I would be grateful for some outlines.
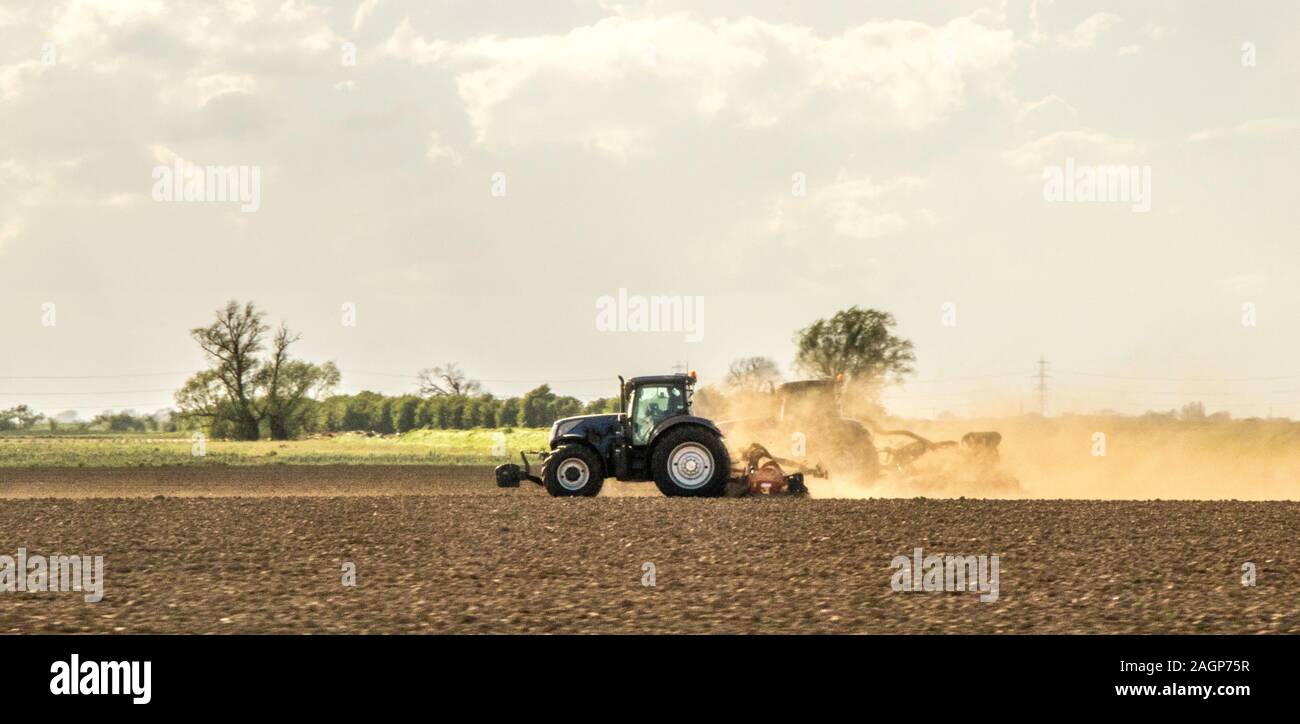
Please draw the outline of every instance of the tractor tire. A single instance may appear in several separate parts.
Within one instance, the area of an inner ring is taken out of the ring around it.
[[[603,465],[599,457],[592,449],[580,444],[570,444],[562,447],[547,458],[543,478],[545,488],[550,495],[556,497],[570,497],[574,496],[589,497],[596,496],[602,488],[604,477]]]
[[[651,467],[656,485],[664,495],[675,497],[716,497],[724,495],[731,472],[730,458],[722,439],[714,432],[695,425],[687,425],[667,432],[655,445],[651,461]]]

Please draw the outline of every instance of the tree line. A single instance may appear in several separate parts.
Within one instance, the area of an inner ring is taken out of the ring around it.
[[[15,431],[33,432],[43,426],[51,432],[87,433],[92,432],[173,432],[179,429],[169,410],[151,414],[138,414],[131,410],[116,411],[106,411],[87,421],[76,419],[76,412],[72,410],[48,417],[26,405],[19,405],[13,408],[0,409],[0,432]]]
[[[399,433],[417,429],[465,429],[485,427],[544,427],[565,416],[617,411],[618,400],[609,397],[585,403],[573,397],[557,395],[545,384],[520,397],[496,398],[452,363],[419,371],[418,394],[389,396],[367,391],[352,395],[333,394],[341,375],[333,362],[314,363],[292,357],[291,348],[301,338],[283,323],[274,329],[267,323],[265,313],[252,302],[229,301],[209,325],[191,330],[209,365],[189,379],[175,395],[178,423],[185,429],[203,429],[219,439],[256,440],[265,437],[281,440],[312,433],[355,431]],[[853,307],[798,331],[796,366],[806,373],[825,378],[855,377],[876,384],[911,372],[912,342],[893,335],[894,318],[887,313]],[[725,386],[733,392],[769,386],[780,375],[775,363],[766,358],[745,358],[732,367]],[[702,402],[708,399],[708,390],[701,390]]]
[[[352,395],[333,395],[319,402],[313,401],[310,422],[301,432],[321,432],[362,431],[388,434],[420,429],[448,429],[546,427],[558,419],[575,415],[614,412],[618,406],[617,398],[602,398],[585,403],[573,397],[556,395],[548,385],[542,385],[520,397],[499,398],[487,393],[474,395],[448,394],[425,397],[414,395],[389,396],[367,391]]]
[[[310,433],[360,431],[388,434],[420,429],[466,429],[482,427],[545,427],[562,417],[615,409],[618,402],[607,398],[585,403],[573,397],[557,395],[545,384],[519,397],[499,398],[483,391],[479,382],[469,379],[454,363],[419,371],[419,394],[388,396],[367,390],[353,395],[332,394],[341,377],[334,362],[312,363],[292,357],[291,347],[301,337],[282,323],[274,332],[255,303],[229,302],[208,326],[193,329],[190,334],[205,354],[209,366],[191,377],[174,396],[183,427],[204,429],[218,439],[255,440],[266,437],[280,441]]]

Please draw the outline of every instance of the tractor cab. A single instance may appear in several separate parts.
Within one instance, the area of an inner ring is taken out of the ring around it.
[[[622,383],[621,407],[625,414],[629,440],[634,447],[647,445],[656,427],[664,421],[677,416],[690,414],[694,378],[687,374],[666,375],[637,377]]]
[[[691,415],[691,401],[695,376],[686,374],[673,374],[635,377],[625,381],[620,377],[620,406],[623,413],[619,415],[620,444],[611,449],[614,476],[622,480],[650,480],[652,476],[649,468],[651,443],[657,440],[662,431],[675,422],[694,419]]]
[[[782,383],[777,391],[779,402],[778,419],[796,421],[819,418],[838,413],[840,405],[840,385],[838,381],[829,379],[812,379]]]

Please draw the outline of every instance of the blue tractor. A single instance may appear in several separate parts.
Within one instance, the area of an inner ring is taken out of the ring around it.
[[[570,417],[556,421],[550,430],[549,451],[521,452],[523,465],[509,464],[498,466],[495,472],[499,487],[516,487],[525,479],[544,486],[552,496],[595,496],[608,476],[623,481],[653,481],[662,493],[669,496],[715,497],[723,495],[732,476],[731,459],[720,430],[713,422],[690,412],[695,378],[694,373],[636,377],[626,381],[619,377],[620,412]],[[528,457],[538,458],[542,465],[542,476],[532,474]]]

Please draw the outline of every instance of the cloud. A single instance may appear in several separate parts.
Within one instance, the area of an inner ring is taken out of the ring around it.
[[[77,56],[84,56],[97,47],[106,43],[112,33],[118,32],[128,25],[161,16],[165,10],[165,3],[161,0],[74,0],[56,7],[49,37],[56,45],[69,51],[67,55],[74,61]]]
[[[53,166],[42,164],[28,164],[13,158],[0,162],[0,197],[7,203],[15,204],[19,207],[30,207],[37,206],[54,196],[57,188],[56,172],[75,169],[78,160],[72,159],[63,161]]]
[[[26,60],[7,65],[0,65],[0,103],[15,100],[20,94],[26,76],[39,74],[45,66],[37,60]]]
[[[1093,47],[1101,33],[1121,22],[1123,18],[1112,13],[1096,13],[1081,22],[1068,32],[1059,33],[1056,37],[1056,43],[1062,47],[1070,49],[1081,49]]]
[[[431,162],[436,163],[444,159],[452,163],[457,164],[461,162],[461,156],[456,150],[444,144],[441,139],[440,135],[436,130],[429,133],[426,151],[426,159]]]
[[[0,227],[0,252],[3,252],[6,242],[17,237],[20,233],[20,229],[16,221],[11,219],[4,222]]]
[[[1176,35],[1177,30],[1171,27],[1158,25],[1154,23],[1148,23],[1144,29],[1144,33],[1151,39],[1159,41]]]
[[[120,207],[132,205],[144,200],[147,197],[141,193],[118,193],[99,200],[99,205],[109,207]]]
[[[1035,46],[1040,44],[1046,40],[1047,36],[1041,30],[1039,15],[1039,0],[1030,0],[1028,15],[1030,29],[1024,41],[1029,46]]]
[[[774,205],[767,231],[776,234],[797,234],[824,225],[836,236],[862,240],[873,240],[900,234],[916,223],[933,223],[935,214],[927,209],[915,207],[907,198],[930,185],[926,179],[907,175],[877,183],[868,175],[855,175],[841,168],[834,181],[819,188],[814,185],[807,197],[781,197]]]
[[[257,89],[256,78],[248,74],[214,73],[187,77],[175,85],[160,92],[160,100],[168,104],[179,104],[192,109],[201,108],[217,97],[227,93],[235,92],[249,94],[255,93]]]
[[[1027,101],[1020,104],[1015,113],[1015,118],[1018,123],[1037,123],[1050,122],[1057,123],[1075,117],[1077,113],[1077,109],[1061,97],[1054,94],[1050,94],[1036,101]]]
[[[339,49],[344,41],[343,37],[339,35],[326,25],[320,25],[313,31],[297,40],[299,46],[310,53],[317,54]]]
[[[1086,130],[1070,130],[1051,133],[1036,139],[1003,154],[1004,160],[1013,166],[1027,170],[1038,171],[1045,165],[1062,163],[1068,156],[1083,164],[1134,163],[1136,157],[1145,152],[1145,146],[1131,139],[1117,137],[1101,132]]]
[[[984,25],[982,15],[955,19],[941,26],[898,20],[865,22],[826,36],[809,27],[764,21],[755,18],[700,20],[682,12],[658,18],[614,16],[558,34],[509,37],[483,36],[461,41],[427,40],[404,20],[384,45],[388,56],[416,65],[449,69],[478,144],[495,150],[558,142],[570,142],[621,159],[647,151],[664,130],[681,125],[717,125],[741,129],[760,129],[807,120],[814,110],[844,128],[912,131],[940,123],[962,108],[975,89],[998,95],[1011,68],[1014,43],[1010,30]]]
[[[362,0],[357,9],[354,16],[352,28],[354,33],[360,30],[365,21],[379,4],[381,0]]]
[[[1249,272],[1247,273],[1240,273],[1217,280],[1216,285],[1224,292],[1235,294],[1249,293],[1262,291],[1266,285],[1268,276],[1259,272]]]
[[[1289,135],[1300,131],[1300,119],[1288,118],[1269,118],[1246,121],[1230,128],[1206,129],[1194,132],[1188,135],[1187,140],[1191,142],[1202,142],[1227,138],[1263,139]]]

